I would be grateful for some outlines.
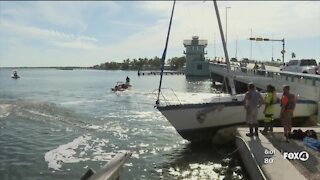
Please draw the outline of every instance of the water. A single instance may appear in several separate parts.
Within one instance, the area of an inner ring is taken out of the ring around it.
[[[19,69],[18,73],[22,78],[15,80],[10,78],[12,70],[0,69],[0,175],[2,179],[78,179],[90,168],[98,170],[113,157],[116,153],[128,150],[133,153],[131,158],[126,162],[121,179],[248,179],[237,155],[228,156],[227,153],[233,151],[235,147],[231,145],[227,146],[205,145],[201,147],[192,147],[189,142],[182,139],[170,124],[153,106],[155,102],[155,96],[152,92],[158,87],[159,76],[137,76],[137,72],[131,71],[115,71],[77,70],[69,71],[50,69]],[[207,79],[199,81],[194,79],[188,80],[182,75],[164,76],[163,87],[173,88],[178,95],[180,100],[186,102],[209,98],[214,91],[210,87],[210,81]],[[109,89],[119,81],[124,81],[127,75],[131,78],[132,89],[126,92],[114,93]]]

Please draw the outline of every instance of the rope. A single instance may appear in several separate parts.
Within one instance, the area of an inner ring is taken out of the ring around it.
[[[225,158],[234,154],[241,148],[244,146],[242,145],[238,147],[233,150],[232,152],[228,153],[224,153],[217,149],[216,151],[221,155],[226,156],[223,158]]]
[[[160,80],[158,91],[158,96],[156,102],[157,106],[160,103],[159,100],[160,95],[161,91],[162,80],[164,67],[166,55],[167,49],[170,33],[172,21],[172,19],[174,11],[175,3],[176,1],[174,0],[174,1],[171,14],[169,25],[166,41],[165,47],[163,52],[161,61],[162,61],[161,67]]]

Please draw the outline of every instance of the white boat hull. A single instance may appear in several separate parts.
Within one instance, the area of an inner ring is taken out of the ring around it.
[[[238,101],[231,101],[231,100],[224,102],[216,102],[201,104],[185,104],[181,105],[159,106],[157,108],[166,118],[174,127],[181,136],[185,139],[192,141],[201,141],[205,139],[211,139],[214,134],[220,129],[226,127],[238,125],[246,123],[246,115],[242,100],[243,100],[243,95],[238,97]],[[317,105],[315,101],[305,100],[298,100],[296,106],[293,117],[308,117],[317,113]],[[258,120],[263,120],[264,118],[263,110],[264,106],[263,104],[259,110],[258,116]],[[279,99],[276,105],[276,111],[274,117],[278,119],[280,114],[280,110]]]

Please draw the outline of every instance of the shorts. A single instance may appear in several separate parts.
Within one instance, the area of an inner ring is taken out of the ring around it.
[[[246,120],[248,124],[254,124],[258,123],[257,117],[258,115],[258,108],[248,108],[246,111]]]

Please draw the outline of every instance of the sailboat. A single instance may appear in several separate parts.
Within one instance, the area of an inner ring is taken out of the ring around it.
[[[218,130],[226,127],[235,126],[242,124],[245,124],[245,110],[243,106],[243,102],[245,94],[236,94],[233,76],[230,75],[231,69],[228,54],[224,37],[218,9],[217,2],[214,0],[214,4],[217,18],[224,51],[227,66],[228,82],[231,88],[231,94],[227,96],[223,97],[212,98],[211,102],[192,104],[174,104],[168,105],[165,103],[160,103],[160,100],[162,77],[161,73],[158,92],[158,96],[155,107],[161,112],[183,138],[192,142],[211,140]],[[315,101],[298,99],[293,117],[307,117],[317,113],[317,105]],[[167,48],[174,9],[175,1],[174,2],[168,31],[166,45],[162,57],[162,65],[164,64]],[[281,94],[277,94],[278,98],[276,107],[275,117],[279,117],[280,111],[280,100]],[[258,114],[258,120],[262,120],[265,118],[261,108]]]

